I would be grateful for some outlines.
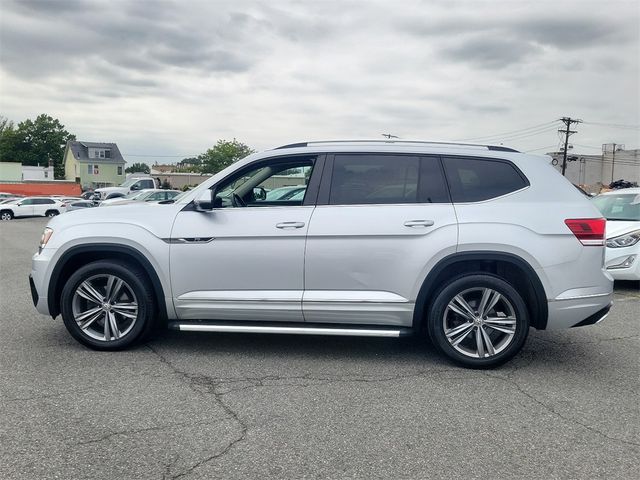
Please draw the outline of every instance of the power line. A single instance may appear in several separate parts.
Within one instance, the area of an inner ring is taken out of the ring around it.
[[[541,127],[547,127],[557,122],[555,120],[551,122],[545,122],[545,123],[532,126],[521,129],[489,135],[480,136],[463,139],[455,140],[456,141],[472,141],[479,140],[487,138],[500,137],[506,135],[514,134],[520,132],[537,129]]]
[[[144,157],[175,158],[184,158],[195,157],[199,156],[197,154],[183,155],[165,155],[143,154],[134,154],[124,153],[121,155],[125,156],[134,157]]]
[[[605,126],[614,128],[627,129],[640,129],[640,125],[620,124],[605,123],[599,122],[591,122],[585,121],[584,124],[588,125]]]
[[[548,146],[536,148],[537,149],[526,150],[525,153],[537,151],[549,148],[556,147],[557,147],[557,144],[553,144]]]

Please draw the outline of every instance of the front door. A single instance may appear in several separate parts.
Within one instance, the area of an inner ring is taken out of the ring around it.
[[[457,240],[457,224],[454,210],[449,198],[439,158],[429,156],[373,154],[338,154],[328,159],[318,201],[309,226],[305,263],[305,285],[303,311],[306,322],[317,322],[411,326],[417,294],[428,268],[445,255],[455,252]]]
[[[235,172],[215,186],[216,196],[215,209],[205,212],[196,211],[188,205],[177,217],[171,235],[170,267],[174,304],[180,320],[196,319],[274,321],[303,321],[302,308],[305,239],[313,209],[314,193],[306,186],[311,182],[318,163],[315,157],[300,157],[290,156],[259,161]],[[297,190],[295,196],[281,195],[288,188]]]

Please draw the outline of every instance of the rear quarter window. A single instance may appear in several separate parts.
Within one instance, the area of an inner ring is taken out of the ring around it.
[[[525,188],[529,183],[516,167],[508,161],[478,158],[452,157],[444,157],[443,160],[453,202],[457,203],[482,201],[494,198]]]

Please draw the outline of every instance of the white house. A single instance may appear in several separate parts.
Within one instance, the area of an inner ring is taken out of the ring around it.
[[[47,167],[33,166],[26,166],[22,165],[22,181],[35,180],[54,180],[54,168],[51,166]]]

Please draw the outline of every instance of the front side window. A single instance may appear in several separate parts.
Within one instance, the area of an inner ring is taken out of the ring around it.
[[[20,201],[20,205],[24,206],[33,205],[34,203],[34,199],[26,199],[21,202]]]
[[[479,158],[455,157],[445,157],[443,160],[453,202],[476,202],[495,198],[519,190],[527,186],[528,182],[509,161]]]
[[[302,205],[304,200],[308,183],[313,169],[314,159],[307,157],[294,158],[280,159],[267,162],[261,162],[253,168],[248,168],[234,175],[229,179],[216,186],[216,207],[275,206],[282,205]]]

